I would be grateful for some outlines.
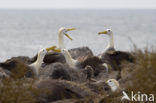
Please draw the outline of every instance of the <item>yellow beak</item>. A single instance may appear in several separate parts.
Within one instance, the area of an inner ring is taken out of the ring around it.
[[[68,31],[76,30],[76,28],[71,28],[69,29],[65,29]]]
[[[52,51],[60,53],[62,51],[59,49],[55,49]]]
[[[51,50],[55,52],[61,52],[61,50],[60,49],[56,49],[56,46],[51,46],[53,47],[46,48],[47,52]]]
[[[105,32],[101,32],[97,33],[100,35],[103,34],[107,34],[107,31],[103,31]]]
[[[71,40],[73,39],[66,33],[65,32],[65,36],[69,38]]]
[[[65,29],[68,31],[76,30],[76,28],[68,28],[70,29]],[[71,40],[73,39],[66,33],[65,32],[65,36],[69,38]]]

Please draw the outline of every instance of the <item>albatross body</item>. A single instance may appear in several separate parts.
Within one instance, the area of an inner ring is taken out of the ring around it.
[[[134,57],[129,53],[127,52],[119,51],[115,50],[114,45],[114,38],[113,33],[111,29],[107,29],[106,31],[100,32],[98,33],[99,35],[104,34],[108,36],[109,37],[109,41],[107,47],[106,46],[105,50],[103,54],[101,54],[100,59],[101,57],[102,61],[107,63],[111,65],[111,67],[115,70],[120,69],[118,70],[122,69],[120,67],[121,61],[124,61],[125,60],[129,62],[133,62],[134,61]]]
[[[46,49],[41,49],[38,53],[37,60],[33,63],[29,65],[33,71],[35,76],[38,76],[39,75],[39,71],[41,70],[39,70],[43,62],[44,56],[46,55],[47,51]]]
[[[9,59],[5,62],[4,63],[0,63],[0,67],[4,69],[4,70],[8,70],[10,72],[9,75],[11,75],[13,77],[17,78],[21,78],[25,76],[31,77],[33,73],[37,78],[39,75],[40,68],[43,62],[43,59],[46,54],[49,50],[51,50],[52,47],[51,47],[46,49],[42,49],[38,52],[38,56],[36,61],[29,65],[17,59]]]
[[[41,49],[38,53],[37,58],[37,60],[33,63],[28,66],[32,69],[32,70],[34,74],[34,75],[38,77],[40,73],[40,68],[43,62],[43,60],[48,51],[52,50],[55,48],[53,46],[49,48],[44,49],[46,48]]]
[[[90,57],[86,58],[84,58],[77,60],[73,59],[68,51],[69,50],[63,49],[62,48],[61,52],[64,56],[68,65],[72,68],[77,70],[80,69],[87,68],[85,67],[90,66],[94,71],[94,75],[98,75],[98,74],[101,70],[105,70],[106,68],[103,64],[102,60],[99,58],[95,56]]]

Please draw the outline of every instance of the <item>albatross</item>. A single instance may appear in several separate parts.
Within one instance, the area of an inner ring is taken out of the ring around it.
[[[61,49],[61,53],[63,54],[68,65],[72,68],[77,70],[78,69],[86,68],[88,66],[92,67],[92,68],[94,71],[94,76],[98,75],[101,70],[106,70],[107,72],[107,68],[103,63],[101,59],[95,56],[88,57],[84,57],[83,59],[83,57],[78,59],[77,60],[72,58],[72,57],[68,51],[67,49]]]
[[[45,50],[47,49],[41,49],[38,53],[37,60],[33,63],[28,66],[33,70],[31,71],[33,71],[35,76],[38,76],[39,74],[39,70],[43,62],[44,57],[46,54],[48,50],[51,50],[49,49]]]
[[[65,36],[71,40],[73,39],[66,33],[73,30],[77,30],[74,28],[68,28],[62,27],[59,29],[58,36],[58,48],[61,48],[59,49],[64,48],[65,48],[64,41],[64,36]]]
[[[107,29],[106,31],[100,32],[98,33],[99,35],[104,34],[108,35],[109,39],[109,42],[106,48],[105,47],[105,52],[112,50],[115,51],[114,44],[114,38],[113,33],[111,29]]]
[[[108,36],[109,37],[109,41],[107,46],[104,51],[105,52],[101,54],[100,57],[103,61],[104,62],[105,62],[111,65],[114,70],[121,69],[119,65],[121,64],[121,61],[125,60],[129,62],[134,62],[134,57],[130,53],[122,51],[117,51],[114,46],[114,38],[113,31],[110,29],[108,29],[104,31],[97,33],[100,35],[104,34]]]
[[[66,49],[64,41],[64,36],[65,36],[71,40],[73,39],[66,33],[73,30],[76,30],[76,28],[68,28],[62,27],[59,29],[58,36],[58,43],[57,47],[58,45],[57,50],[62,49]],[[87,47],[78,47],[80,48],[76,48],[69,50],[70,55],[71,53],[72,58],[76,59],[77,58],[81,56],[87,56],[85,55],[89,56],[93,56],[93,54],[91,50]]]
[[[44,48],[39,51],[38,54],[37,60],[30,64],[27,64],[17,59],[13,59],[12,61],[12,59],[8,59],[8,60],[2,63],[0,63],[0,67],[6,71],[7,71],[6,73],[12,76],[17,78],[21,78],[25,76],[31,77],[32,75],[32,71],[36,78],[37,77],[38,77],[40,73],[39,73],[41,65],[42,65],[44,56],[45,56],[47,52],[54,49],[56,47],[51,47],[49,48]]]
[[[50,48],[49,49],[54,52],[49,52],[46,54],[44,60],[43,58],[44,63],[48,64],[51,63],[58,62],[65,63],[65,60],[62,54],[58,52],[60,52],[60,49],[65,48],[64,40],[64,36],[65,36],[71,40],[73,39],[68,35],[67,31],[68,32],[73,30],[77,30],[74,28],[69,28],[61,27],[58,31],[58,42],[57,46],[53,46]],[[32,58],[33,63],[37,58],[37,54],[36,56]]]
[[[44,49],[46,48],[41,49],[38,53],[37,60],[33,63],[28,66],[33,70],[31,71],[33,71],[35,76],[39,76],[40,73],[39,73],[41,65],[42,65],[43,61],[44,58],[48,51],[53,50],[55,50],[55,48],[57,47],[53,46],[48,48]],[[59,51],[56,50],[58,53]]]

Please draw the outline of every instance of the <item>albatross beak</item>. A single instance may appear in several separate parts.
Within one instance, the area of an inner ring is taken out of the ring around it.
[[[97,33],[100,35],[103,34],[107,34],[107,31],[103,31],[105,32],[101,32]]]
[[[51,50],[55,52],[61,52],[61,50],[60,49],[56,49],[56,46],[51,46],[53,47],[46,48],[47,52]]]
[[[66,33],[65,32],[65,36],[69,38],[71,40],[73,39]]]
[[[67,29],[67,31],[77,30],[75,29],[77,28],[69,28],[71,29]]]
[[[76,28],[71,28],[69,29],[65,29],[68,31],[76,30]],[[66,36],[71,40],[73,39],[66,33],[65,32],[65,36]]]

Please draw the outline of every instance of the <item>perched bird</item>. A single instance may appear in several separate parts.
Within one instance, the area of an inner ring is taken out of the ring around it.
[[[128,102],[129,103],[130,99],[125,90],[123,89],[125,88],[121,88],[119,82],[115,79],[109,79],[106,81],[107,85],[111,88],[111,93],[106,97],[102,99],[100,103],[110,102],[114,101],[119,102],[123,102],[124,100],[124,103],[126,102],[127,103]]]
[[[108,79],[106,83],[110,86],[112,92],[114,92],[118,90],[120,90],[120,86],[118,81],[114,79],[109,79],[109,81]]]
[[[109,51],[115,51],[114,44],[114,38],[113,33],[111,29],[107,29],[106,31],[100,32],[98,33],[99,35],[104,34],[108,35],[109,39],[108,45],[107,46],[104,51],[106,52]]]
[[[19,78],[24,77],[25,75],[29,76],[36,75],[34,76],[39,76],[39,74],[40,68],[43,62],[43,59],[47,52],[52,49],[51,46],[49,50],[49,48],[45,49],[41,49],[38,53],[38,57],[36,61],[31,64],[26,64],[21,61],[17,59],[8,59],[6,62],[0,63],[0,67],[3,68],[3,69],[8,71],[12,73],[10,75],[14,77]]]
[[[28,66],[33,70],[33,71],[36,76],[40,75],[39,74],[39,71],[41,70],[39,70],[43,62],[44,56],[46,55],[47,51],[46,49],[41,49],[38,53],[37,60],[33,63]]]
[[[75,28],[68,28],[62,27],[59,29],[58,36],[58,43],[57,47],[55,46],[53,47],[55,47],[53,51],[52,52],[48,52],[45,56],[44,61],[43,59],[44,63],[48,64],[52,63],[57,62],[65,63],[65,59],[63,55],[61,54],[63,53],[59,53],[60,48],[61,49],[64,49],[65,48],[64,37],[65,36],[69,38],[71,41],[72,39],[67,33],[70,31],[75,30]],[[82,56],[86,56],[90,57],[88,56],[93,56],[93,54],[91,50],[87,47],[80,47],[78,48],[74,48],[69,50],[70,55],[71,53],[72,58],[76,59]],[[37,54],[36,56],[32,58],[33,63],[37,58]]]
[[[62,48],[61,52],[64,56],[68,65],[72,68],[77,70],[80,69],[85,68],[87,66],[91,66],[89,67],[93,68],[94,72],[94,76],[98,75],[98,73],[102,70],[106,70],[106,68],[103,64],[102,60],[99,58],[95,56],[89,57],[84,57],[86,58],[75,60],[77,59],[73,59],[68,51],[69,50],[63,49]]]
[[[75,28],[69,28],[61,27],[58,32],[58,42],[57,46],[52,46],[51,51],[52,52],[49,52],[46,54],[44,60],[43,58],[44,63],[48,64],[51,63],[58,62],[65,63],[65,61],[64,56],[60,53],[59,52],[61,51],[58,51],[62,48],[65,48],[64,40],[64,36],[65,36],[71,40],[73,39],[66,33],[73,30],[75,30]],[[37,55],[33,57],[32,60],[33,62],[36,61],[38,55]]]
[[[104,53],[103,53],[99,56],[102,60],[104,62],[110,65],[111,65],[111,67],[115,70],[121,70],[120,65],[122,61],[134,62],[134,58],[132,54],[128,53],[129,52],[117,51],[114,47],[114,38],[113,33],[111,29],[108,29],[105,31],[97,33],[100,35],[103,34],[108,35],[109,39],[108,45],[107,46],[104,51]]]
[[[58,38],[58,47],[56,48],[61,48],[59,49],[64,48],[65,48],[64,41],[64,36],[68,37],[71,41],[73,39],[66,33],[73,30],[77,30],[74,28],[68,28],[62,27],[59,29]]]
[[[43,62],[45,62],[43,60],[48,51],[53,50],[58,51],[56,52],[60,52],[55,49],[57,47],[53,46],[48,48],[44,49],[41,49],[38,53],[37,60],[33,63],[28,66],[33,70],[33,71],[35,75],[35,76],[39,76],[40,72],[40,67],[41,67]]]

